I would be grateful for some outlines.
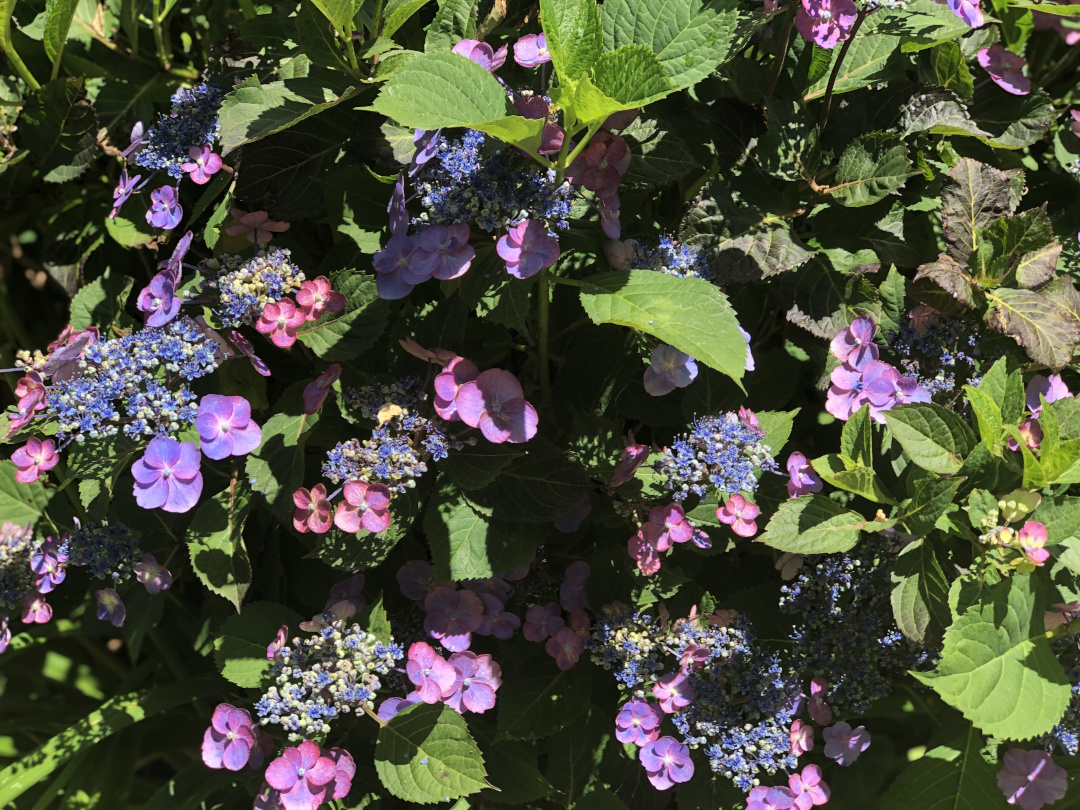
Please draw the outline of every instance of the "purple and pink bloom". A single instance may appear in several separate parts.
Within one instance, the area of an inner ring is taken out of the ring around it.
[[[59,461],[59,457],[56,451],[55,441],[51,439],[42,440],[36,437],[31,437],[24,446],[19,448],[12,454],[11,459],[17,469],[15,480],[20,483],[32,483],[38,480],[42,474],[55,467]]]
[[[1031,80],[1022,73],[1023,69],[1026,65],[1026,61],[1020,56],[1008,50],[999,44],[980,49],[977,53],[977,59],[979,63],[997,85],[1007,92],[1014,95],[1028,95],[1032,88]]]
[[[343,502],[339,503],[334,516],[334,523],[341,530],[352,533],[360,532],[361,527],[376,534],[386,530],[391,525],[391,516],[389,507],[391,492],[385,484],[378,483],[372,484],[362,481],[349,481],[342,487]]]
[[[650,358],[650,365],[644,374],[644,384],[646,392],[653,396],[663,396],[675,390],[689,386],[698,375],[698,367],[693,357],[667,344],[661,344],[654,349]]]
[[[650,742],[639,749],[639,759],[646,770],[650,782],[657,790],[667,790],[676,784],[689,781],[694,773],[694,765],[691,759],[689,747],[680,743],[669,735]]]
[[[196,445],[190,442],[182,443],[173,438],[159,436],[150,441],[142,457],[134,463],[131,469],[135,482],[133,491],[138,505],[145,509],[161,508],[165,511],[177,513],[187,512],[197,504],[202,491],[203,479],[200,469],[201,455]]]
[[[1053,804],[1065,796],[1068,784],[1068,772],[1056,764],[1047,752],[1040,750],[1025,750],[1012,747],[1004,756],[1002,769],[997,773],[997,784],[1009,804],[1017,805],[1024,810],[1038,810],[1046,804]]]
[[[250,404],[244,397],[209,394],[201,399],[198,409],[195,424],[199,434],[201,451],[209,458],[219,460],[232,456],[243,456],[257,449],[262,441],[262,432],[260,427],[252,421]]]

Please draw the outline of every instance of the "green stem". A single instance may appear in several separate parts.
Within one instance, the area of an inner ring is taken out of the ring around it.
[[[818,133],[823,132],[828,120],[834,88],[840,69],[849,50],[851,45],[854,41],[862,24],[870,12],[864,10],[860,10],[856,21],[847,40],[844,42],[837,60],[831,72],[826,91],[822,110],[818,125]]]
[[[574,279],[551,275],[549,281],[560,284],[582,288],[586,286],[584,282]]]
[[[603,121],[601,121],[589,126],[586,136],[575,146],[574,150],[567,155],[566,151],[570,139],[568,135],[564,140],[563,147],[559,156],[556,181],[556,186],[560,185],[565,177],[566,169],[587,146],[593,137],[601,128]]]
[[[154,34],[156,51],[162,67],[166,70],[170,70],[170,64],[165,44],[163,26],[163,21],[161,11],[161,0],[153,0],[152,15],[152,23]]]
[[[796,16],[798,0],[790,0],[786,7],[786,15],[777,49],[771,74],[763,94],[766,98],[772,95],[778,83],[786,57],[791,34]]]
[[[1060,76],[1080,54],[1080,42],[1070,48],[1038,81],[1039,85],[1045,88]]]
[[[9,61],[26,83],[30,90],[35,91],[40,90],[41,86],[18,55],[14,47],[12,39],[11,17],[16,4],[15,0],[9,0],[6,9],[6,15],[3,21],[2,40],[0,44]]]
[[[540,377],[543,403],[545,408],[551,407],[551,389],[549,348],[550,326],[550,284],[553,276],[549,268],[545,268],[540,273],[538,286],[539,306],[538,316],[539,326],[539,355]]]

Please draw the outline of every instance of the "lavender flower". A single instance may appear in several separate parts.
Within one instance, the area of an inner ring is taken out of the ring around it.
[[[672,737],[666,736],[642,746],[639,750],[639,758],[647,773],[650,782],[657,790],[667,790],[675,784],[689,781],[694,772],[694,766],[690,756],[689,747],[681,744]]]
[[[179,203],[177,190],[171,186],[165,185],[151,192],[151,205],[147,211],[146,216],[147,222],[154,227],[170,230],[178,226],[183,215],[183,210]]]
[[[133,463],[132,472],[135,479],[134,492],[137,503],[144,509],[161,508],[166,511],[181,513],[189,511],[196,505],[202,490],[203,480],[200,470],[200,453],[195,443],[182,443],[172,438],[158,437],[150,442],[142,458]]]
[[[244,397],[208,394],[200,402],[195,422],[199,434],[202,453],[211,459],[218,460],[231,456],[242,456],[257,449],[262,441],[262,432],[260,427],[252,421],[250,404]]]

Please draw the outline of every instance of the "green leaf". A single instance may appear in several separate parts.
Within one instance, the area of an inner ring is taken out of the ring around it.
[[[764,544],[782,551],[805,554],[835,553],[849,550],[858,542],[860,534],[864,529],[872,531],[885,527],[864,519],[860,514],[845,509],[836,502],[820,494],[785,500],[770,520],[765,532],[757,539]]]
[[[978,126],[988,134],[984,139],[991,146],[1007,149],[1019,149],[1027,147],[1044,138],[1058,116],[1051,98],[1040,88],[1027,95],[1019,96],[1002,92],[996,85],[984,86],[980,83],[975,92],[974,99],[970,107],[972,117]]]
[[[470,494],[470,500],[481,508],[491,508],[494,519],[515,522],[537,523],[553,521],[578,504],[591,488],[589,480],[580,466],[570,460],[552,445],[544,444],[535,439],[525,446],[527,453],[524,458],[516,460],[499,474],[491,484]]]
[[[110,267],[104,274],[79,291],[71,301],[70,323],[73,329],[81,331],[95,325],[105,332],[115,322],[123,311],[134,282],[130,276],[114,272]]]
[[[797,408],[790,411],[762,411],[756,412],[759,426],[764,433],[761,443],[768,447],[771,455],[777,458],[789,439],[793,426],[794,419],[801,410]]]
[[[46,18],[43,40],[42,40],[47,57],[52,62],[56,61],[63,49],[78,5],[78,0],[48,0],[45,10]]]
[[[324,81],[313,77],[296,78],[261,84],[256,76],[250,76],[226,95],[219,112],[221,152],[225,156],[241,145],[256,141],[286,129],[357,95],[363,88],[356,86],[337,88],[325,86]]]
[[[1027,289],[1000,288],[986,292],[987,299],[995,305],[987,317],[987,323],[993,328],[1011,337],[1024,348],[1032,359],[1055,370],[1061,369],[1072,360],[1076,343],[1080,341],[1080,321],[1064,307],[1039,294]]]
[[[757,162],[766,173],[784,180],[803,180],[814,177],[819,161],[819,145],[817,129],[809,113],[795,102],[770,98],[766,103],[768,128],[755,153]]]
[[[591,73],[580,78],[573,101],[574,113],[583,124],[598,124],[614,112],[638,108],[665,97],[677,89],[667,77],[655,55],[646,48],[636,45],[626,45],[602,55],[596,61]]]
[[[271,602],[254,602],[245,605],[243,613],[231,616],[224,621],[218,630],[214,642],[214,658],[222,676],[235,685],[245,688],[260,688],[273,663],[267,657],[267,648],[274,639],[281,626],[297,627],[302,619],[294,610],[283,605]]]
[[[1040,463],[1045,472],[1049,484],[1065,484],[1080,483],[1080,439],[1071,439],[1053,447],[1043,446],[1040,456]],[[1044,436],[1054,435],[1044,426]]]
[[[227,490],[218,493],[198,507],[186,536],[193,568],[201,581],[213,592],[227,599],[240,611],[241,603],[251,584],[252,576],[251,565],[241,533],[250,509],[250,490],[245,482],[234,479]]]
[[[881,810],[1004,810],[1011,807],[996,784],[996,768],[982,756],[983,739],[974,728],[969,726],[965,733],[945,745],[935,747],[907,766],[890,786],[882,799]]]
[[[845,150],[840,159],[834,183],[830,188],[830,192],[841,204],[851,207],[869,205],[879,201],[903,186],[907,179],[915,174],[909,159],[906,145],[894,133],[874,132],[857,137]]]
[[[439,463],[439,468],[448,480],[464,490],[476,489],[489,485],[508,466],[526,454],[525,448],[516,445],[504,444],[497,445],[489,442],[479,442],[455,452]]]
[[[254,491],[262,494],[273,511],[284,521],[290,520],[294,507],[291,494],[304,483],[304,451],[308,434],[318,421],[319,414],[294,413],[301,409],[291,402],[287,411],[280,411],[284,403],[280,399],[274,408],[280,410],[262,425],[262,444],[246,457],[245,473]]]
[[[886,423],[910,460],[927,471],[943,474],[955,474],[976,443],[973,433],[960,417],[940,406],[930,403],[915,403],[898,406],[885,413]]]
[[[19,525],[36,524],[56,490],[45,488],[40,480],[29,484],[18,483],[15,479],[17,469],[12,461],[6,459],[0,462],[0,523],[11,522]]]
[[[959,46],[956,42],[950,41],[937,46],[931,51],[930,61],[939,85],[945,89],[955,91],[961,98],[971,98],[974,91],[974,85],[970,71]]]
[[[941,660],[933,673],[911,673],[939,694],[945,702],[954,707],[986,734],[1005,739],[1025,740],[1048,733],[1062,717],[1070,699],[1070,686],[1063,670],[1050,648],[1043,626],[1043,606],[1034,576],[1016,575],[990,589],[985,600],[968,608],[946,632]]]
[[[385,10],[385,19],[379,36],[390,38],[406,22],[430,0],[391,0],[387,4]]]
[[[488,559],[487,543],[489,526],[487,518],[471,507],[456,486],[441,478],[426,508],[424,520],[425,533],[428,538],[437,577],[441,580],[453,580],[482,579],[492,577],[493,571]]]
[[[524,742],[511,742],[504,740],[489,746],[486,739],[481,739],[487,749],[486,762],[489,780],[498,792],[490,791],[484,795],[486,801],[500,804],[533,806],[540,800],[549,797],[555,789],[541,773],[538,766],[538,752],[535,745]],[[503,698],[500,690],[500,705]]]
[[[834,86],[834,93],[838,94],[857,89],[876,82],[887,81],[902,74],[908,61],[900,51],[900,37],[873,32],[880,23],[872,18],[865,22],[845,56]],[[832,68],[839,57],[840,48],[835,48],[830,52],[831,60],[829,70],[804,93],[803,102],[820,98],[825,94]]]
[[[929,538],[925,538],[920,541],[909,543],[897,558],[890,578],[894,586],[891,597],[893,612],[898,628],[911,640],[922,643],[927,639],[928,630],[932,630],[930,636],[938,638],[951,621],[948,603],[949,583],[936,557],[934,547]]]
[[[601,55],[603,48],[600,10],[595,0],[540,0],[540,18],[553,66],[563,85],[573,87],[581,77],[591,69]]]
[[[477,7],[477,0],[440,0],[439,7],[434,20],[428,28],[424,48],[427,53],[449,52],[458,41],[471,36]]]
[[[510,679],[501,687],[498,695],[499,707],[496,737],[500,740],[535,740],[556,733],[576,719],[589,698],[591,683],[590,672],[584,667],[576,666],[568,670],[556,670],[553,662],[538,664],[533,671],[537,674]]]
[[[965,384],[964,389],[971,407],[975,415],[980,437],[995,455],[1001,455],[1003,445],[1002,438],[1003,423],[1000,409],[993,397],[982,388],[980,382],[980,387],[976,388]]]
[[[828,455],[812,460],[812,466],[825,482],[844,490],[857,494],[873,502],[894,505],[898,503],[888,492],[879,476],[871,468],[859,465],[844,457],[835,455]]]
[[[1047,532],[1047,543],[1052,545],[1074,537],[1080,532],[1080,498],[1061,496],[1045,497],[1039,507],[1031,514],[1030,519],[1044,524]]]
[[[964,158],[949,172],[948,179],[942,186],[942,219],[950,255],[959,262],[965,263],[978,246],[977,231],[988,227],[995,221],[1014,212],[1019,200],[1023,184],[1022,173],[1016,170],[1002,171],[969,158]]]
[[[848,419],[843,428],[841,440],[841,454],[859,465],[872,468],[873,464],[873,424],[869,412],[869,405],[864,405]]]
[[[31,788],[48,782],[50,774],[74,756],[90,749],[115,733],[155,715],[175,709],[220,691],[222,684],[218,676],[214,673],[111,698],[80,721],[64,729],[30,753],[0,771],[0,806],[10,806],[20,796]]]
[[[940,478],[931,476],[918,479],[914,486],[914,497],[902,504],[897,520],[904,528],[906,532],[917,537],[925,536],[933,529],[938,519],[946,512],[963,481],[961,477],[949,478]]]
[[[353,18],[358,6],[356,0],[310,0],[334,26],[339,36],[343,39],[349,39],[354,29]]]
[[[456,799],[475,793],[488,786],[482,754],[470,735],[464,719],[450,707],[440,704],[418,704],[405,709],[380,728],[375,749],[375,768],[384,787],[394,796],[412,803],[427,804]]]
[[[581,303],[594,324],[613,323],[631,327],[647,333],[694,357],[698,361],[740,382],[743,376],[746,358],[746,344],[733,311],[725,295],[706,280],[691,278],[681,279],[647,270],[628,270],[611,272],[585,279],[581,291]]]
[[[103,480],[108,480],[125,465],[139,446],[125,434],[121,433],[116,435],[78,443],[73,443],[67,457],[69,475],[81,478]]]
[[[339,363],[354,360],[372,347],[382,334],[386,326],[390,310],[390,303],[378,297],[374,275],[347,268],[331,278],[333,288],[347,297],[345,309],[338,314],[326,315],[312,326],[304,325],[298,332],[298,339],[315,353],[322,361]]]
[[[85,78],[59,78],[44,85],[41,89],[28,94],[19,121],[18,133],[20,143],[31,150],[31,157],[46,182],[55,183],[70,181],[82,175],[90,165],[97,153],[97,120],[93,106],[85,97]]]
[[[476,127],[485,123],[513,115],[502,87],[490,72],[465,57],[451,53],[430,53],[416,56],[384,85],[372,105],[372,109],[409,128],[436,129],[443,127]]]

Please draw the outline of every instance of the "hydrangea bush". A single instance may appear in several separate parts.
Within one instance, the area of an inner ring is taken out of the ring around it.
[[[0,806],[22,808],[391,808],[427,804],[579,810],[1041,809],[1080,806],[1080,556],[1080,192],[1080,4],[1014,0],[304,0],[297,2],[0,0],[0,186],[0,408]]]

